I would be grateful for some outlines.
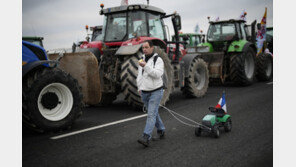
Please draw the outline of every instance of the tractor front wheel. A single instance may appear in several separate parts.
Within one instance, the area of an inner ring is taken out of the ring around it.
[[[71,76],[63,71],[57,68],[45,68],[32,73],[28,77],[23,80],[24,99],[23,100],[24,105],[23,118],[23,122],[27,125],[35,130],[40,131],[53,131],[62,129],[70,127],[73,123],[82,113],[82,96],[81,89],[76,79]]]
[[[190,65],[188,77],[185,80],[185,86],[183,90],[182,88],[183,93],[185,96],[190,97],[201,97],[205,95],[207,91],[209,82],[209,74],[208,70],[207,65],[204,60],[201,59],[196,57],[197,58],[194,58]]]
[[[220,134],[220,133],[219,129],[217,125],[214,125],[212,129],[213,136],[216,138],[219,138]]]

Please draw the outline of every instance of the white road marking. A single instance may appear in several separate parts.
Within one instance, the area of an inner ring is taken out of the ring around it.
[[[101,128],[117,124],[133,120],[147,116],[147,114],[142,114],[144,115],[141,115],[125,119],[113,122],[108,123],[106,124],[100,125],[85,129],[76,131],[69,133],[65,134],[52,137],[49,139],[53,139],[53,140],[62,138],[74,135],[85,132]]]
[[[270,83],[266,83],[269,84],[273,84],[273,82],[268,82]]]

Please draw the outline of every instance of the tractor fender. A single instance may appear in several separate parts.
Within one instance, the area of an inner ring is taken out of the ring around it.
[[[141,48],[142,44],[139,44],[135,45],[128,45],[122,46],[116,51],[115,55],[132,55],[137,53],[140,48]]]
[[[248,49],[249,48],[251,47],[254,51],[256,54],[256,48],[254,44],[248,41],[244,40],[239,40],[241,41],[233,41],[229,47],[228,50],[228,52],[246,52]]]
[[[243,52],[247,52],[248,48],[252,48],[255,53],[257,53],[257,50],[255,44],[251,43],[252,42],[247,42],[244,46],[242,50]]]
[[[189,73],[190,65],[194,58],[198,56],[197,54],[186,54],[182,59],[180,63],[181,67],[181,69],[185,71],[185,77],[188,77]]]
[[[57,65],[58,63],[57,61],[51,60],[43,60],[41,61],[36,61],[30,62],[24,65],[23,64],[22,71],[22,77],[23,77],[32,70],[36,68],[41,66],[48,67],[53,67]]]
[[[217,117],[217,119],[220,123],[221,122],[225,123],[229,117],[230,118],[232,117],[228,114],[226,114],[222,117]]]
[[[244,47],[245,47],[248,42],[249,41],[244,40],[241,40],[237,41],[233,41],[229,46],[227,52],[242,52]]]

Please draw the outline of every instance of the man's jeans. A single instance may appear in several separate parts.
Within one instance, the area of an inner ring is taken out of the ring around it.
[[[146,134],[150,136],[149,140],[150,139],[151,139],[154,126],[158,129],[156,130],[165,130],[165,128],[158,112],[159,105],[161,101],[163,94],[163,89],[162,89],[147,93],[142,92],[141,95],[143,103],[144,101],[145,108],[146,106],[148,117],[147,115],[146,125],[144,130],[144,134]]]

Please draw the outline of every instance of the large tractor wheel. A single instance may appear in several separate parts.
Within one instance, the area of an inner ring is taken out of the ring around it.
[[[30,75],[23,80],[23,88],[24,92],[23,109],[23,122],[27,125],[35,130],[40,131],[54,131],[62,129],[69,128],[72,124],[82,113],[82,108],[83,106],[81,89],[76,79],[75,79],[68,74],[61,70],[56,68],[45,68]]]
[[[254,82],[253,81],[255,74],[255,53],[252,48],[248,48],[248,50],[247,51],[237,55],[231,55],[230,60],[230,77],[231,81],[235,82],[236,84],[244,86],[250,85]]]
[[[267,81],[271,79],[273,75],[273,59],[271,54],[265,53],[264,54],[260,54],[258,55],[256,60],[257,74],[256,76],[258,80],[263,81]]]
[[[182,88],[183,94],[184,94],[188,97],[201,97],[205,95],[207,91],[209,82],[209,74],[207,65],[204,60],[201,59],[196,57],[197,58],[194,58],[190,65],[189,74],[188,73],[188,78],[185,79],[185,86],[183,90]]]
[[[134,56],[131,56],[126,59],[122,65],[121,72],[121,85],[124,96],[128,103],[134,107],[142,107],[143,105],[141,98],[141,97],[138,92],[137,87],[136,79],[138,74],[138,62],[141,57],[142,52],[138,51]],[[169,99],[169,97],[172,91],[173,75],[173,71],[170,60],[165,52],[157,46],[154,46],[156,54],[157,52],[164,62],[165,70],[164,74],[166,75],[167,81],[167,89],[165,89],[161,103],[163,106]]]

